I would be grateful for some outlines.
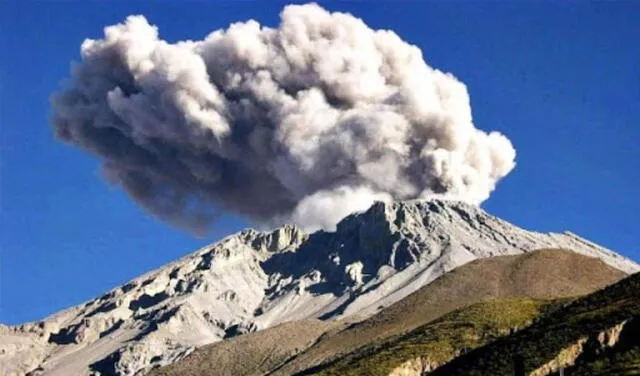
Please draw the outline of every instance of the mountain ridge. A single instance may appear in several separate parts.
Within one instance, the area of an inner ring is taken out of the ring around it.
[[[412,293],[441,275],[474,259],[525,252],[541,248],[563,248],[601,259],[608,264],[628,273],[638,270],[638,264],[572,234],[543,234],[526,231],[488,214],[478,207],[454,201],[436,200],[376,203],[366,211],[349,215],[338,223],[334,232],[320,231],[309,234],[294,226],[286,225],[269,232],[246,230],[230,236],[115,288],[95,299],[52,315],[39,322],[3,329],[6,338],[2,343],[25,342],[34,349],[30,360],[18,361],[11,357],[15,351],[7,351],[3,363],[21,371],[35,369],[34,374],[82,374],[87,366],[134,375],[182,358],[199,346],[290,321],[316,318],[331,320],[357,316],[366,317]]]

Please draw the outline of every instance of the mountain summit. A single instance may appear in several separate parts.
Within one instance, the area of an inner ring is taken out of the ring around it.
[[[632,261],[568,232],[543,234],[524,230],[492,216],[475,206],[453,201],[430,200],[387,203],[378,202],[366,211],[348,216],[341,221],[334,232],[319,231],[309,234],[293,226],[286,225],[269,232],[247,230],[231,236],[116,288],[95,299],[53,315],[39,322],[13,327],[0,327],[0,372],[4,375],[22,375],[28,372],[33,375],[140,375],[152,368],[172,363],[183,358],[199,346],[295,320],[311,319],[334,320],[346,318],[355,320],[368,317],[414,292],[450,270],[476,259],[495,256],[519,254],[543,248],[564,248],[598,259],[626,273],[637,272],[640,267]]]

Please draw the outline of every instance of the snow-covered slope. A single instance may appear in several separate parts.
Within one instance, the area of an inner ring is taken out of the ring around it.
[[[457,202],[434,200],[401,202],[389,204],[377,203],[365,212],[351,215],[339,223],[335,232],[321,231],[309,234],[292,226],[284,226],[268,233],[249,230],[228,237],[181,259],[131,281],[93,300],[51,316],[40,322],[14,327],[0,327],[0,375],[22,375],[30,371],[34,375],[141,375],[153,367],[168,364],[184,357],[196,347],[284,322],[308,318],[333,319],[371,315],[380,307],[392,304],[448,271],[477,258],[520,253],[542,248],[564,248],[601,259],[610,265],[629,273],[640,270],[634,262],[570,233],[544,234],[526,231],[487,214],[481,208]]]

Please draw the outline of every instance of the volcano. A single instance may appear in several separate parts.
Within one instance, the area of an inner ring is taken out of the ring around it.
[[[372,318],[451,271],[475,260],[525,254],[540,249],[563,249],[599,262],[596,268],[569,267],[567,274],[580,276],[581,283],[564,280],[565,292],[554,288],[555,295],[573,295],[589,293],[640,269],[636,263],[572,233],[538,233],[525,230],[488,214],[477,206],[447,200],[417,200],[389,203],[378,202],[365,211],[352,214],[340,221],[334,232],[320,231],[309,233],[288,224],[267,233],[249,229],[227,237],[165,266],[134,279],[88,302],[65,310],[39,321],[12,327],[0,326],[0,374],[7,375],[142,375],[156,368],[177,362],[192,353],[196,348],[291,322],[308,322],[309,339],[329,331],[341,331],[350,324]],[[524,275],[522,285],[552,287],[554,283],[542,269]],[[492,277],[477,271],[475,283],[479,286],[490,283]]]

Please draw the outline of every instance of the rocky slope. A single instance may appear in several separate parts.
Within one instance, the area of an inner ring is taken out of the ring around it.
[[[309,234],[291,226],[285,226],[268,233],[249,230],[226,238],[212,245],[118,287],[89,302],[63,311],[38,322],[15,327],[0,327],[0,375],[40,374],[55,375],[140,375],[155,367],[172,363],[186,356],[199,346],[290,321],[313,318],[334,320],[349,317],[367,317],[376,312],[380,306],[389,306],[454,268],[478,258],[521,253],[541,248],[564,248],[601,259],[608,264],[627,273],[639,270],[637,264],[570,233],[544,234],[526,231],[487,214],[477,207],[455,202],[435,200],[375,204],[368,211],[348,216],[339,223],[335,232],[321,231]]]

